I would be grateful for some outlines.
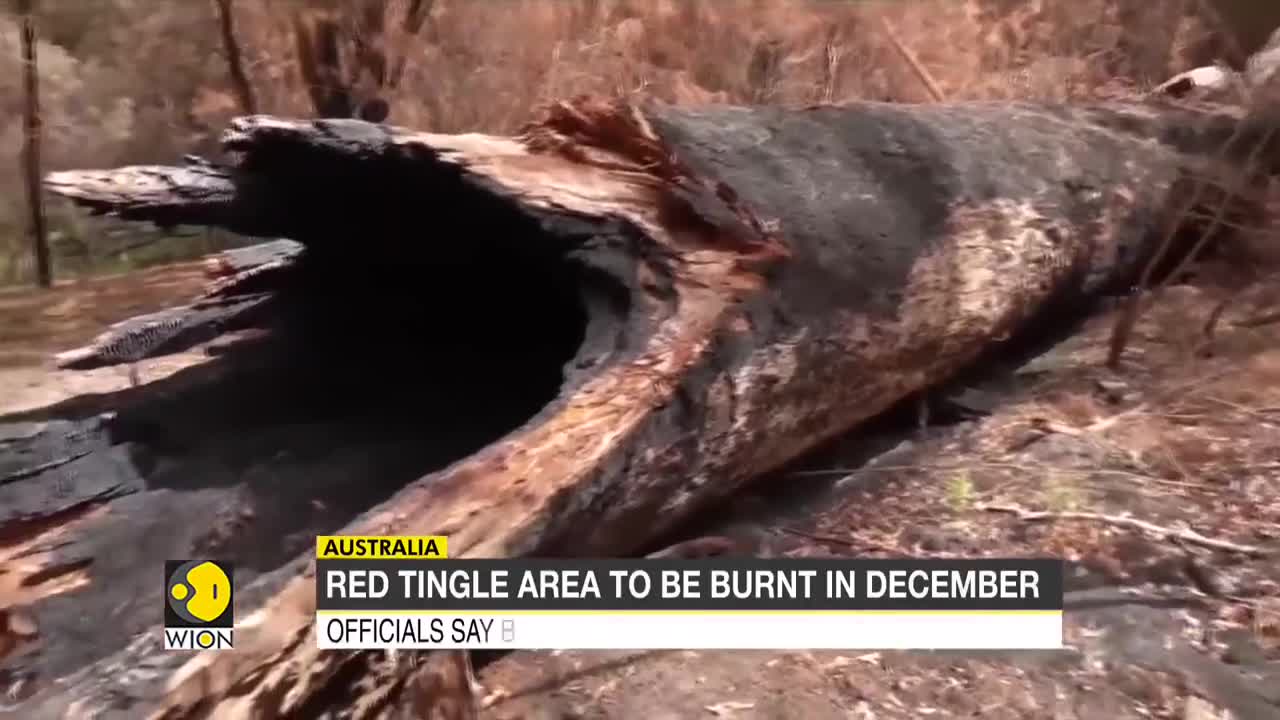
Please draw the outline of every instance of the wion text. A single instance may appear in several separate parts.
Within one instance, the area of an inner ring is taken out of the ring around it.
[[[164,628],[164,650],[199,650],[203,651],[231,649],[233,645],[233,630],[225,628],[196,629],[192,628]]]

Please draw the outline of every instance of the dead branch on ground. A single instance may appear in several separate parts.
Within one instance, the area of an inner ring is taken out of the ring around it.
[[[1266,557],[1275,553],[1256,546],[1244,545],[1224,540],[1208,537],[1189,529],[1171,528],[1129,517],[1078,511],[1032,511],[1012,505],[980,504],[974,507],[980,511],[1013,514],[1020,520],[1028,522],[1051,522],[1057,520],[1096,522],[1137,530],[1165,539],[1192,544],[1207,548],[1240,554],[1252,557]]]

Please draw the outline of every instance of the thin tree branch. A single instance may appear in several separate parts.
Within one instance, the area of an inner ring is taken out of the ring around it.
[[[890,42],[921,81],[935,102],[945,102],[945,95],[927,70],[920,62],[913,52],[901,42],[887,18],[881,18],[882,25]]]

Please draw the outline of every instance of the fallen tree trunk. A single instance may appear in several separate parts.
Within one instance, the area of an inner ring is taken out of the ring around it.
[[[1263,135],[1226,113],[1140,106],[1060,107],[1013,104],[906,106],[871,104],[807,109],[634,107],[585,101],[558,104],[519,138],[420,133],[350,121],[294,121],[260,116],[234,121],[225,145],[240,156],[235,166],[140,167],[52,174],[47,187],[96,209],[139,220],[219,225],[242,233],[297,239],[307,250],[282,264],[297,271],[268,291],[323,304],[292,303],[333,325],[370,323],[373,315],[342,310],[365,296],[414,305],[442,326],[379,326],[373,333],[420,333],[433,344],[418,357],[466,392],[478,392],[488,380],[537,367],[558,384],[547,402],[493,441],[404,487],[344,527],[344,533],[445,534],[456,557],[632,555],[736,490],[914,393],[944,381],[994,346],[1029,329],[1051,309],[1079,307],[1100,294],[1127,287],[1161,234],[1163,215],[1188,179],[1237,131]],[[305,556],[262,579],[237,599],[262,608],[239,626],[236,651],[193,658],[178,671],[155,632],[30,701],[29,710],[52,715],[69,707],[119,708],[122,716],[314,717],[332,701],[331,716],[387,717],[430,694],[420,668],[384,664],[371,653],[319,653],[311,636],[315,594]],[[124,326],[74,356],[78,362],[114,362],[101,349],[139,332]],[[121,679],[127,667],[148,668],[144,678]],[[415,293],[393,294],[391,276]],[[486,337],[516,336],[486,347]]]

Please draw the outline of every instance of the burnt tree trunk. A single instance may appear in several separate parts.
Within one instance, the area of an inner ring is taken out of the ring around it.
[[[1158,240],[1165,208],[1240,123],[1230,115],[1138,105],[1067,107],[1024,104],[859,105],[808,109],[635,107],[584,100],[558,104],[518,138],[427,134],[351,121],[237,120],[224,138],[239,163],[54,173],[49,188],[95,209],[138,220],[218,225],[241,233],[292,238],[305,250],[219,264],[230,277],[205,297],[271,296],[274,333],[319,327],[270,358],[294,375],[329,366],[328,385],[310,386],[334,403],[344,380],[357,398],[376,396],[389,376],[436,383],[425,396],[403,386],[393,392],[424,427],[421,444],[433,444],[442,428],[476,430],[424,463],[422,478],[365,499],[367,511],[338,525],[349,534],[447,534],[454,556],[631,556],[743,487],[914,393],[947,380],[983,353],[1034,328],[1052,309],[1080,309],[1099,294],[1127,288]],[[378,717],[440,691],[420,667],[384,663],[379,653],[320,653],[311,637],[315,595],[308,551],[271,568],[238,594],[237,650],[181,661],[159,650],[159,630],[102,645],[64,682],[27,701],[28,717],[53,717],[74,702],[121,716],[312,717],[333,702],[335,716]],[[148,589],[162,560],[193,551],[185,535],[131,551],[154,561],[99,574],[91,563],[59,607],[91,606],[125,575]],[[147,343],[138,327],[121,326],[66,360],[81,365],[117,362],[111,343]],[[250,386],[226,384],[218,401],[249,404],[263,400]],[[210,315],[196,304],[175,314],[203,327]],[[191,459],[169,452],[172,472],[199,473]],[[98,563],[107,546],[82,539],[79,552]],[[152,480],[131,480],[135,499],[154,493]],[[52,601],[36,599],[33,612],[59,617]],[[269,266],[264,287],[250,288],[254,268]],[[66,551],[53,551],[44,564],[67,564]],[[155,612],[145,589],[138,613]],[[0,486],[0,493],[30,486],[25,480]],[[135,431],[132,445],[158,445]],[[127,513],[114,498],[103,512]],[[56,480],[55,467],[31,476]]]
[[[37,284],[48,289],[52,283],[52,272],[41,186],[41,161],[40,157],[41,127],[39,104],[37,40],[34,15],[33,0],[20,0],[18,8],[22,18],[21,37],[23,59],[25,132],[23,157],[30,218],[29,230],[33,251]]]
[[[244,66],[243,54],[236,33],[233,0],[215,0],[219,19],[219,30],[228,67],[229,76],[239,104],[243,113],[251,115],[258,113],[256,100],[250,80]]]
[[[342,118],[353,117],[374,122],[385,122],[391,111],[391,96],[398,90],[414,42],[427,24],[434,4],[433,0],[403,0],[397,3],[386,0],[360,0],[337,12],[305,10],[294,13],[294,41],[300,72],[309,92],[316,115],[325,118]]]

